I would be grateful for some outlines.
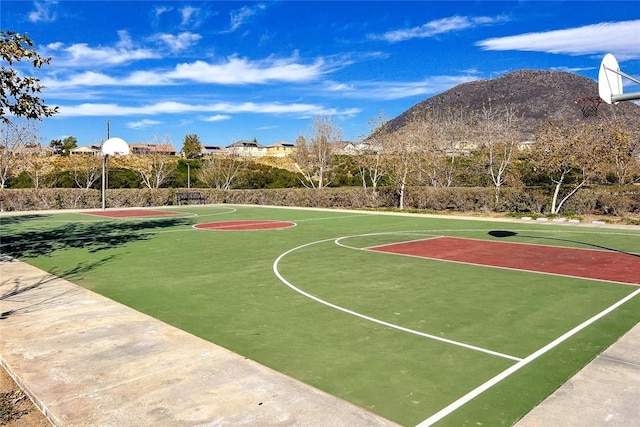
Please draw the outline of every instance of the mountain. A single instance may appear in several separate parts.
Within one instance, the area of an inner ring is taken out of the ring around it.
[[[490,103],[492,109],[499,110],[508,105],[513,106],[522,117],[522,130],[524,138],[531,139],[535,131],[540,125],[549,120],[558,121],[591,120],[593,117],[584,118],[577,98],[598,97],[598,83],[589,78],[566,72],[534,70],[518,70],[495,79],[475,81],[461,84],[443,93],[420,102],[387,123],[391,131],[401,128],[415,115],[428,110],[466,107],[478,112]],[[624,116],[636,122],[640,121],[640,106],[630,102],[623,102],[615,105],[599,104],[597,112],[599,117]],[[586,105],[595,105],[588,101]]]

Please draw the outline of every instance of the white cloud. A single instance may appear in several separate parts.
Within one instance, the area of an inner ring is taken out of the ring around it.
[[[71,75],[69,79],[64,81],[56,81],[47,79],[43,79],[42,82],[47,88],[58,89],[63,88],[83,86],[95,86],[114,85],[119,84],[117,80],[104,74],[90,71],[82,73]]]
[[[118,77],[111,77],[104,73],[88,72],[72,75],[65,80],[47,79],[42,79],[43,84],[48,88],[55,89],[85,86],[162,86],[179,84],[188,81],[206,84],[235,85],[252,84],[266,84],[276,82],[304,82],[311,81],[331,71],[331,66],[326,64],[322,58],[311,64],[303,64],[296,62],[297,58],[279,59],[268,58],[264,60],[252,61],[243,58],[233,57],[220,63],[214,64],[201,61],[176,65],[173,70],[161,70],[135,71],[126,76]],[[85,48],[76,45],[76,51]]]
[[[504,22],[508,19],[504,16],[492,17],[478,17],[453,16],[431,21],[425,24],[411,28],[389,31],[381,35],[375,35],[370,38],[385,40],[392,43],[403,41],[415,38],[425,38],[432,37],[437,35],[466,29],[479,26],[491,25]]]
[[[185,50],[192,46],[199,41],[202,37],[201,35],[189,32],[183,32],[177,35],[162,33],[155,35],[151,39],[160,41],[166,45],[172,52],[176,52]]]
[[[152,104],[136,106],[124,106],[113,103],[86,103],[75,105],[59,106],[59,113],[55,117],[127,116],[144,116],[164,114],[203,113],[224,113],[281,114],[310,116],[323,115],[353,115],[359,113],[360,109],[354,108],[341,110],[333,108],[329,109],[314,104],[294,103],[290,104],[274,103],[254,103],[250,102],[240,103],[187,104],[179,102],[169,101]]]
[[[210,15],[208,11],[198,8],[191,6],[185,6],[179,10],[181,17],[181,22],[180,26],[184,28],[195,28],[200,27],[209,15]]]
[[[633,59],[640,58],[640,20],[630,20],[632,21],[611,22],[553,31],[521,34],[512,36],[486,39],[476,44],[486,50],[513,50],[542,52],[573,55],[600,54],[610,52],[622,59]]]
[[[322,59],[310,65],[301,64],[288,60],[274,60],[250,61],[244,58],[232,57],[225,62],[217,64],[212,64],[202,61],[177,65],[174,71],[166,75],[172,79],[177,80],[189,80],[203,83],[226,84],[262,84],[276,81],[285,82],[296,82],[313,80],[325,72]]]
[[[176,84],[161,74],[152,72],[138,71],[133,73],[128,76],[120,78],[111,77],[103,73],[89,71],[76,74],[72,74],[65,80],[58,80],[46,78],[41,79],[42,84],[49,90],[55,91],[56,90],[89,87],[114,86],[162,86]]]
[[[241,8],[230,12],[230,24],[228,29],[221,32],[224,33],[231,33],[235,31],[239,28],[246,23],[249,18],[257,14],[261,10],[263,10],[267,7],[263,4],[259,4],[253,7],[245,6]]]
[[[144,119],[139,121],[126,123],[126,127],[132,129],[142,129],[154,126],[162,123],[162,122],[154,120],[146,119]]]
[[[41,22],[45,22],[49,23],[55,21],[57,16],[56,15],[55,7],[59,1],[54,0],[52,1],[38,1],[34,2],[34,6],[35,10],[30,12],[28,15],[28,20],[33,23]]]
[[[46,52],[42,53],[46,56],[55,56],[54,63],[58,66],[81,66],[85,67],[108,66],[112,66],[144,59],[161,58],[160,53],[144,48],[135,48],[126,30],[118,32],[120,39],[116,47],[91,47],[85,43],[81,43],[73,44],[68,46],[59,42],[47,45]]]
[[[210,122],[216,122],[221,121],[228,120],[232,117],[228,115],[219,114],[215,114],[217,115],[210,116],[203,119],[203,121]]]
[[[154,10],[154,13],[156,17],[159,17],[166,13],[167,13],[174,9],[172,7],[162,6],[156,6]]]
[[[469,73],[458,76],[433,76],[421,81],[411,82],[402,82],[376,81],[344,83],[326,82],[326,89],[330,92],[334,92],[343,97],[358,99],[385,100],[392,100],[410,97],[438,94],[451,88],[459,84],[477,80],[477,76],[473,73]]]

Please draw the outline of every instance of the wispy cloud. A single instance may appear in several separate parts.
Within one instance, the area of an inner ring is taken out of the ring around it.
[[[324,61],[320,59],[311,64],[302,64],[289,59],[275,60],[271,59],[256,61],[251,61],[245,58],[232,57],[221,63],[213,64],[202,61],[177,65],[174,71],[168,74],[169,78],[176,80],[188,80],[203,83],[226,84],[262,84],[272,82],[296,82],[313,80],[324,73]]]
[[[58,66],[80,66],[85,67],[108,66],[113,66],[144,59],[161,58],[161,54],[151,49],[135,47],[127,32],[125,31],[118,31],[119,41],[115,47],[94,47],[90,46],[86,43],[79,43],[68,45],[58,42],[47,45],[43,51],[44,56],[54,56],[54,63]]]
[[[480,26],[492,25],[504,22],[509,19],[505,16],[501,15],[496,17],[489,17],[483,16],[477,17],[455,16],[434,20],[422,25],[410,28],[395,30],[386,32],[380,35],[373,35],[369,38],[385,40],[392,43],[399,42],[416,38],[427,38],[442,34]]]
[[[621,59],[635,59],[640,58],[640,20],[630,20],[632,21],[611,22],[553,31],[530,33],[504,37],[486,39],[476,44],[486,50],[512,50],[527,51],[574,55],[599,54],[611,52]]]
[[[145,116],[161,114],[206,113],[229,113],[234,114],[243,113],[266,114],[283,114],[308,117],[319,115],[346,116],[358,114],[361,110],[356,108],[345,109],[325,108],[316,104],[294,103],[285,104],[281,103],[227,103],[223,102],[208,104],[190,104],[179,102],[170,101],[146,105],[134,106],[126,106],[113,103],[86,103],[75,105],[60,105],[58,117],[125,116]]]
[[[179,10],[181,18],[180,26],[183,28],[197,28],[201,26],[205,22],[207,18],[210,14],[206,9],[198,8],[191,6],[184,6]]]
[[[194,45],[200,40],[203,39],[201,35],[190,32],[183,32],[176,35],[172,34],[162,33],[157,34],[151,37],[151,40],[155,40],[161,42],[173,52],[178,52],[183,51],[189,48]]]
[[[241,8],[230,12],[230,24],[228,28],[220,33],[231,33],[236,31],[248,21],[251,17],[255,15],[260,11],[266,9],[266,5],[262,4],[258,4],[252,7],[248,6],[244,6]]]
[[[229,115],[217,114],[216,115],[210,116],[203,119],[203,121],[210,122],[217,122],[231,119],[231,116]]]
[[[150,127],[157,125],[162,124],[162,122],[154,120],[146,119],[144,119],[139,121],[131,122],[126,123],[125,127],[132,129],[142,129]]]
[[[332,65],[325,63],[325,59],[318,59],[310,64],[304,64],[297,61],[297,57],[281,59],[270,58],[256,61],[251,61],[245,58],[231,57],[219,63],[209,63],[202,61],[179,64],[170,70],[159,70],[137,71],[125,76],[113,77],[106,74],[91,71],[70,75],[64,80],[42,78],[42,83],[53,90],[83,86],[157,86],[181,84],[186,81],[207,84],[230,85],[263,84],[282,82],[306,82],[314,80],[327,73],[332,69]],[[76,46],[77,51],[82,46]]]
[[[38,1],[34,2],[34,10],[28,14],[28,20],[33,23],[43,22],[47,23],[54,22],[57,16],[56,12],[57,0],[52,0],[50,1]]]
[[[421,81],[409,82],[375,81],[377,82],[354,82],[348,83],[326,82],[326,90],[338,94],[342,97],[357,99],[384,100],[392,100],[410,97],[430,95],[437,94],[447,90],[459,84],[477,80],[478,76],[473,73],[464,74],[457,76],[433,76]]]

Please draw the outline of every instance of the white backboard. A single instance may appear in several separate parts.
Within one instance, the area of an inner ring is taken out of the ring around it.
[[[115,138],[110,138],[103,143],[102,148],[102,153],[105,155],[129,155],[129,146],[124,140],[120,138],[114,137]]]
[[[599,95],[602,100],[609,104],[614,103],[612,99],[613,96],[621,95],[623,92],[622,79],[619,65],[613,54],[606,54],[601,63],[598,78],[598,83]]]

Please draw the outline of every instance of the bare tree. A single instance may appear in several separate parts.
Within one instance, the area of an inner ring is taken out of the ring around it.
[[[470,136],[470,131],[474,124],[474,114],[468,109],[460,107],[461,108],[450,108],[437,112],[435,122],[439,129],[435,134],[439,137],[440,141],[435,145],[438,147],[440,155],[435,157],[439,161],[441,173],[440,185],[447,187],[455,186],[455,179],[459,158],[463,152]]]
[[[399,199],[399,209],[404,209],[404,203],[406,188],[414,178],[418,169],[420,150],[420,132],[416,130],[415,126],[408,125],[390,134],[385,138],[384,149],[384,166],[389,172],[390,178],[393,184],[397,188]]]
[[[377,189],[385,174],[383,158],[384,139],[386,138],[387,128],[387,122],[382,113],[369,122],[370,133],[365,139],[364,143],[368,147],[356,158],[356,164],[362,181],[363,189],[367,192],[368,182],[371,185],[373,198],[377,197]]]
[[[446,186],[447,181],[445,177],[448,164],[445,150],[446,136],[443,123],[439,122],[437,116],[430,111],[427,111],[415,116],[405,127],[406,133],[412,135],[411,149],[416,165],[416,178],[417,182],[433,186]]]
[[[20,149],[37,140],[37,129],[35,123],[30,120],[16,118],[13,120],[4,120],[0,121],[0,188],[5,188],[10,177],[17,173],[20,161],[19,154]]]
[[[57,174],[55,173],[57,169],[55,158],[48,153],[44,152],[36,152],[20,156],[19,165],[19,169],[27,174],[31,180],[34,189],[46,188],[54,186],[57,180]]]
[[[333,121],[331,117],[315,117],[312,124],[312,135],[308,141],[303,137],[298,138],[293,152],[291,156],[303,178],[302,182],[306,186],[314,188],[322,188],[330,185],[331,181],[330,173],[333,165],[333,144],[342,140],[342,130]]]
[[[175,170],[177,166],[177,157],[159,153],[152,153],[150,154],[134,154],[119,158],[117,157],[110,157],[110,161],[114,164],[123,166],[137,172],[140,176],[143,184],[150,189],[156,189],[160,187]]]
[[[640,127],[615,118],[614,120],[600,123],[600,137],[594,142],[599,146],[603,147],[603,157],[611,169],[616,178],[617,184],[621,186],[640,181]]]
[[[294,149],[290,156],[296,169],[302,177],[300,181],[306,188],[316,188],[315,171],[315,165],[309,144],[307,142],[305,137],[301,135],[296,139]]]
[[[506,182],[506,177],[520,142],[520,134],[518,130],[519,117],[516,109],[512,106],[506,106],[501,109],[495,111],[489,103],[489,106],[484,106],[480,115],[477,128],[477,137],[480,143],[486,161],[487,169],[495,189],[495,204],[498,206],[501,188]]]
[[[557,124],[550,122],[539,130],[532,150],[530,154],[532,162],[537,172],[547,174],[554,185],[551,208],[551,214],[559,213],[564,203],[600,172],[602,168],[602,158],[600,154],[600,147],[593,143],[593,129],[591,125],[581,122],[574,124]]]
[[[80,188],[89,189],[101,178],[101,172],[102,160],[100,156],[96,155],[75,155],[64,158],[67,159],[68,169],[71,173],[77,186]]]
[[[198,174],[198,179],[204,183],[207,187],[228,190],[232,188],[239,175],[245,169],[245,164],[238,155],[231,155],[229,156],[211,156],[204,160]]]

